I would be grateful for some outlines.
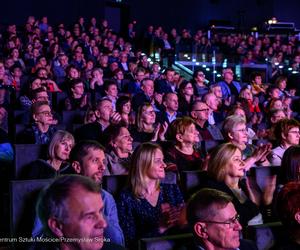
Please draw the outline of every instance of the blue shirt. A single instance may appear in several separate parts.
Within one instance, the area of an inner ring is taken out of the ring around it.
[[[114,199],[112,195],[106,191],[102,189],[101,192],[102,199],[104,203],[104,208],[103,213],[105,217],[107,222],[107,226],[104,230],[104,238],[109,239],[111,243],[112,242],[116,244],[124,246],[124,236],[119,224],[118,215],[116,204]],[[43,237],[43,226],[39,218],[36,216],[32,233],[32,238],[39,237]]]

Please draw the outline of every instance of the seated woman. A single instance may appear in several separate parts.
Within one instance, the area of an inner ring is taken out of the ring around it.
[[[32,104],[32,117],[34,121],[32,125],[28,127],[17,136],[17,142],[25,144],[48,144],[52,138],[56,130],[55,124],[57,123],[57,120],[53,119],[53,115],[50,107],[48,101],[39,101]]]
[[[163,184],[159,182],[165,177],[165,165],[162,150],[158,145],[150,143],[144,143],[137,148],[133,154],[132,158],[132,162],[129,174],[129,187],[120,193],[120,197],[117,203],[118,213],[121,227],[123,231],[128,249],[137,249],[138,242],[139,238],[160,236],[168,233],[169,230],[175,226],[181,224],[180,219],[183,211],[184,203],[183,197],[177,185],[175,184]]]
[[[158,124],[157,127],[155,123],[156,119],[156,114],[153,107],[150,103],[145,103],[139,107],[138,112],[136,118],[136,127],[133,128],[131,132],[133,139],[134,142],[141,143],[145,142],[161,140],[162,142],[165,138],[164,136],[165,134],[168,126],[166,123],[162,125]]]
[[[299,131],[300,127],[300,123],[297,121],[293,119],[283,119],[281,120],[275,124],[274,130],[274,134],[277,139],[277,141],[281,144],[273,149],[272,150],[269,159],[270,163],[275,166],[279,166],[281,165],[281,161],[284,153],[290,146],[294,146],[299,144],[300,137],[300,133]]]
[[[189,115],[189,111],[191,110],[194,98],[194,89],[192,83],[188,81],[184,81],[180,84],[179,88],[179,92],[178,99],[179,106],[178,111],[182,113],[184,115]]]
[[[104,144],[106,148],[106,156],[107,166],[104,175],[117,175],[128,174],[130,165],[129,163],[132,150],[132,144],[133,140],[126,126],[119,124],[117,125],[111,125],[104,130],[103,135],[105,143]]]
[[[245,168],[247,172],[254,164],[261,165],[270,165],[266,157],[270,152],[271,145],[267,144],[256,147],[252,145],[248,144],[248,137],[247,133],[246,122],[244,118],[237,115],[233,115],[226,118],[223,126],[223,130],[224,136],[228,142],[230,142],[237,146],[242,152],[243,158],[245,162]]]
[[[280,176],[279,184],[284,185],[292,181],[300,181],[300,146],[296,145],[295,146],[291,146],[287,149],[285,151],[282,158],[280,172],[279,178]]]
[[[39,159],[31,163],[27,167],[22,174],[22,179],[42,179],[53,178],[59,175],[64,174],[69,174],[74,173],[72,167],[68,163],[69,155],[71,150],[74,145],[74,137],[68,131],[58,130],[54,135],[49,145],[48,150],[48,160]]]
[[[175,146],[170,147],[166,151],[166,162],[175,164],[175,168],[179,171],[190,170],[200,170],[202,162],[200,152],[194,148],[195,144],[199,142],[199,133],[195,126],[194,122],[191,118],[187,117],[181,117],[183,118],[178,118],[174,121],[171,124],[168,131],[171,141],[175,142]],[[167,169],[173,170],[172,167]]]
[[[248,179],[246,182],[246,189],[245,191],[241,189],[240,182],[241,178],[244,177],[246,165],[242,159],[242,153],[238,146],[231,143],[226,143],[218,146],[211,152],[208,164],[207,172],[204,172],[200,182],[200,188],[212,188],[226,192],[233,197],[233,203],[240,217],[240,221],[243,226],[247,225],[250,220],[253,220],[249,223],[261,223],[261,217],[259,216],[259,211],[258,206],[262,205],[266,206],[271,204],[275,186],[274,182],[270,189],[266,189],[261,200],[260,197],[250,186]]]
[[[130,125],[134,124],[134,117],[132,114],[131,104],[131,100],[130,97],[126,96],[121,96],[117,99],[116,104],[116,112],[118,112],[121,116],[122,122],[124,122],[128,128],[129,124]]]

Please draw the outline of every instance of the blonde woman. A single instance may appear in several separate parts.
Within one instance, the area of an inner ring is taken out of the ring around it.
[[[131,166],[129,174],[129,187],[122,192],[117,203],[120,224],[125,236],[126,242],[126,246],[130,249],[137,249],[137,245],[138,239],[145,237],[151,237],[160,236],[167,233],[169,229],[177,225],[181,224],[180,219],[183,210],[184,202],[183,197],[177,185],[175,184],[163,184],[160,182],[165,176],[165,165],[162,150],[158,145],[151,143],[143,143],[133,153]]]
[[[43,179],[52,178],[62,174],[68,174],[73,173],[73,168],[69,165],[68,161],[71,149],[72,149],[75,143],[73,135],[66,131],[59,130],[55,132],[55,133],[48,147],[48,155],[47,160],[39,159],[31,163],[25,170],[23,174],[22,174],[24,179]]]

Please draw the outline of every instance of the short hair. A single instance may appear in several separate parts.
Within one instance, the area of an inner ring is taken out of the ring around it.
[[[38,94],[42,92],[47,92],[47,91],[44,87],[40,87],[35,89],[34,88],[31,92],[31,95],[32,99],[36,99],[37,98],[37,94]]]
[[[78,175],[66,175],[57,178],[49,185],[40,192],[36,207],[36,211],[43,225],[46,234],[52,235],[51,231],[48,226],[48,218],[55,218],[63,223],[69,219],[66,204],[66,200],[71,196],[74,191],[74,189],[80,187],[89,192],[96,193],[100,193],[100,186],[98,185],[90,178]]]
[[[155,82],[152,80],[154,79],[152,79],[148,77],[144,78],[141,82],[141,86],[145,86],[144,85],[146,82],[147,81]]]
[[[101,73],[102,74],[103,74],[103,70],[100,68],[95,68],[92,70],[92,74],[97,71]]]
[[[108,101],[112,103],[112,102],[108,97],[104,97],[100,99],[97,101],[96,109],[99,110],[101,106],[104,101]]]
[[[204,188],[199,191],[192,196],[189,201],[187,205],[187,210],[186,212],[189,225],[192,226],[199,221],[211,220],[214,216],[218,214],[218,209],[221,209],[227,206],[232,201],[232,197],[225,193],[216,189]]]
[[[200,103],[201,104],[203,104],[208,105],[204,102],[199,100],[197,100],[193,102],[191,109],[191,111],[194,111],[195,110],[197,105]]]
[[[129,102],[131,103],[131,98],[127,96],[121,96],[117,99],[116,104],[116,111],[121,114],[122,114],[122,110],[124,105]]]
[[[78,78],[71,80],[69,83],[69,88],[71,89],[75,87],[75,85],[82,83],[84,86],[84,83],[83,79],[79,78]]]
[[[113,80],[105,80],[103,87],[105,91],[108,91],[109,87],[113,85],[117,86],[117,83]]]
[[[146,188],[146,181],[145,179],[146,175],[151,167],[153,166],[154,162],[154,155],[157,150],[158,150],[162,151],[161,147],[157,144],[147,142],[140,145],[136,148],[132,156],[131,165],[129,172],[129,185],[133,193],[136,198],[141,198],[143,194],[142,195],[142,191]],[[157,181],[157,186],[159,185],[159,181]]]
[[[283,141],[282,134],[286,136],[287,136],[290,129],[294,127],[296,127],[300,128],[300,124],[297,120],[293,119],[290,119],[286,118],[279,121],[275,124],[274,133],[275,137],[281,142]]]
[[[64,140],[68,140],[72,141],[73,146],[75,142],[73,135],[70,133],[66,131],[62,130],[57,130],[59,131],[56,131],[52,138],[50,143],[48,147],[48,156],[50,159],[54,159],[55,157],[55,151],[58,144],[59,143]]]
[[[41,106],[45,105],[50,106],[48,102],[46,101],[36,101],[38,102],[34,102],[31,107],[31,110],[32,114],[37,114]]]
[[[178,118],[171,123],[169,128],[168,135],[169,139],[175,141],[176,141],[176,135],[179,134],[184,134],[184,133],[188,127],[189,127],[193,124],[195,124],[194,120],[192,118],[185,116],[187,117],[182,117]]]
[[[96,150],[102,150],[104,153],[105,149],[101,144],[96,141],[92,140],[84,140],[75,144],[70,153],[70,162],[78,161],[81,165],[83,162],[83,158],[87,155],[89,150],[91,149]]]
[[[291,146],[284,152],[283,157],[281,162],[281,166],[280,170],[281,172],[279,176],[282,178],[280,183],[284,184],[291,181],[300,181],[300,146],[296,145],[298,146]]]
[[[285,76],[278,76],[275,81],[275,86],[278,87],[279,87],[279,84],[284,81],[287,81],[287,77]]]
[[[233,130],[237,125],[242,124],[246,124],[246,120],[242,117],[238,115],[233,115],[226,117],[226,118],[223,125],[223,133],[224,137],[228,140],[229,138],[228,134],[233,131]]]
[[[125,124],[121,122],[122,123],[116,124],[111,124],[103,131],[103,135],[102,140],[104,147],[108,150],[111,148],[110,143],[114,141],[120,135],[122,127],[123,128],[127,128]]]
[[[250,76],[250,81],[253,82],[254,81],[256,77],[261,77],[262,79],[262,74],[258,72],[252,72]]]
[[[283,187],[279,193],[277,197],[277,212],[283,224],[284,225],[289,227],[289,229],[300,229],[300,225],[295,219],[295,214],[299,212],[300,212],[300,182],[290,182]]]
[[[240,150],[237,146],[231,143],[226,143],[219,145],[211,151],[210,158],[208,162],[207,172],[209,176],[216,180],[221,182],[224,181],[226,173],[227,173],[227,167],[229,162],[231,158],[237,150],[241,151]]]

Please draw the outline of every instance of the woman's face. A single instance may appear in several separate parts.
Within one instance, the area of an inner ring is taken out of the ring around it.
[[[246,144],[248,140],[246,125],[247,124],[238,124],[233,128],[231,134],[230,132],[231,137],[231,141],[234,143],[241,145]]]
[[[242,159],[242,155],[240,150],[238,148],[230,159],[226,167],[226,175],[232,177],[238,177],[240,178],[244,176],[245,169],[245,165]]]
[[[183,94],[187,95],[188,96],[192,96],[194,94],[194,90],[192,84],[190,83],[189,82],[183,90]]]
[[[286,138],[283,138],[286,143],[290,145],[299,145],[300,134],[299,133],[299,127],[294,127],[290,129],[285,137]]]
[[[73,146],[74,146],[74,142],[72,140],[64,138],[55,146],[55,157],[60,160],[65,161],[69,159],[70,152]]]
[[[123,127],[120,129],[120,133],[114,141],[113,143],[113,147],[117,149],[118,149],[124,153],[130,153],[132,150],[132,145],[133,139],[130,134],[127,128]]]
[[[157,149],[154,154],[153,164],[148,171],[147,176],[149,179],[160,180],[164,178],[165,178],[165,169],[166,165],[164,162],[164,158],[163,154],[161,150]]]
[[[144,107],[143,109],[143,113],[141,117],[142,121],[146,124],[153,124],[155,123],[156,115],[154,110],[152,106],[148,106],[150,107]]]
[[[124,104],[122,108],[122,112],[126,114],[129,114],[131,111],[131,104],[132,103],[128,102]]]
[[[97,119],[97,118],[94,111],[92,110],[91,109],[87,115],[87,123],[92,123],[96,121]]]
[[[181,135],[182,141],[182,143],[185,143],[194,144],[198,142],[199,142],[199,133],[194,124],[189,125],[191,126],[186,127],[184,134]]]

